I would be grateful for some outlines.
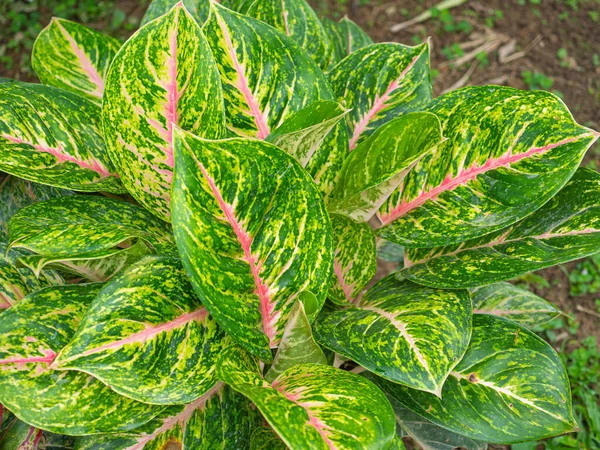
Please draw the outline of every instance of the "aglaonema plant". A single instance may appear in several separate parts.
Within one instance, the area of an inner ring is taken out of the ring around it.
[[[0,86],[0,170],[5,173],[0,189],[0,447],[5,449],[72,448],[79,450],[204,449],[402,449],[404,435],[429,448],[485,449],[488,442],[507,444],[535,440],[576,430],[567,375],[557,352],[529,329],[561,314],[545,300],[505,281],[528,272],[594,254],[600,250],[600,174],[577,166],[600,134],[577,124],[562,101],[551,93],[496,86],[467,87],[433,99],[428,45],[375,44],[351,20],[321,22],[305,1],[154,1],[151,5],[140,29],[124,43],[71,21],[53,19],[34,43],[32,64],[42,84],[5,81]],[[379,248],[394,259],[403,254],[401,269],[374,283]]]

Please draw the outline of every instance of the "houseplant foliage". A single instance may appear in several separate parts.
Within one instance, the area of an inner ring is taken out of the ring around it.
[[[304,0],[153,1],[141,27],[125,44],[79,24],[56,18],[41,32],[33,51],[33,66],[43,84],[0,83],[0,247],[0,444],[5,448],[45,448],[53,444],[76,449],[402,449],[402,435],[431,448],[485,449],[488,442],[511,444],[574,431],[569,383],[559,356],[529,329],[561,313],[546,301],[506,282],[515,276],[596,253],[600,247],[600,174],[577,166],[600,134],[577,124],[561,100],[549,93],[494,86],[468,87],[433,99],[427,43],[411,47],[395,43],[374,44],[351,20],[321,22]],[[374,284],[378,241],[404,258],[402,268]]]

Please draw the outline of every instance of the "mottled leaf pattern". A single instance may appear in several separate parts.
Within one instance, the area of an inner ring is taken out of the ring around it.
[[[333,99],[325,78],[319,68],[301,48],[289,37],[258,20],[240,15],[221,6],[216,2],[211,2],[211,14],[203,29],[214,55],[221,77],[227,115],[227,126],[236,134],[264,139],[275,129],[280,126],[289,115],[302,109],[315,101]]]
[[[430,79],[429,56],[429,47],[427,43],[414,47],[410,47],[395,43],[381,43],[367,46],[346,57],[329,72],[329,80],[337,100],[351,110],[346,119],[348,130],[350,151],[382,125],[401,114],[422,109],[424,105],[431,100],[432,90]]]
[[[143,26],[147,23],[169,12],[172,8],[178,4],[182,0],[152,0],[141,22],[141,26]],[[210,10],[210,0],[183,0],[182,3],[194,19],[201,25],[207,18]]]
[[[72,93],[55,87],[24,83],[0,84],[0,170],[31,181],[63,188],[89,192],[102,191],[121,193],[123,189],[116,172],[108,156],[100,132],[100,107],[91,101]]]
[[[219,383],[202,397],[193,402],[183,406],[171,406],[145,425],[129,432],[109,435],[83,437],[77,440],[74,450],[215,450],[249,450],[250,435],[262,421],[259,414],[247,399],[227,386]]]
[[[168,226],[143,209],[130,203],[94,196],[75,196],[58,198],[35,204],[21,210],[10,219],[9,226],[11,248],[21,249],[34,252],[40,256],[23,258],[23,262],[37,272],[47,265],[60,268],[95,281],[104,280],[116,274],[121,268],[147,254],[153,252],[171,254],[175,249]]]
[[[544,299],[525,289],[522,289],[509,283],[503,282],[499,282],[488,286],[471,289],[471,295],[473,307],[473,313],[480,314],[490,314],[506,318],[514,321],[530,329],[543,324],[559,316],[562,312],[556,307]]]
[[[315,364],[301,364],[288,369],[270,384],[251,371],[245,376],[235,372],[241,368],[235,365],[230,371],[222,371],[223,380],[252,401],[288,447],[293,450],[314,449],[376,449],[389,447],[395,434],[395,428],[393,411],[384,394],[371,383],[363,377],[325,365]]]
[[[292,309],[285,327],[282,339],[272,365],[265,377],[267,381],[271,382],[287,369],[296,365],[309,363],[316,364],[323,364],[327,365],[327,360],[323,352],[319,346],[314,340],[310,323],[307,317],[304,305],[302,301],[298,299]]]
[[[320,344],[356,362],[367,369],[389,380],[439,395],[447,376],[465,353],[471,333],[471,305],[469,293],[463,290],[447,291],[424,288],[407,281],[400,281],[391,275],[374,285],[361,299],[356,306],[350,306],[344,309],[321,313],[314,326],[315,337]]]
[[[347,153],[347,136],[344,124],[339,121],[349,112],[336,102],[330,101],[318,101],[291,115],[277,129],[270,133],[266,139],[297,159],[313,178],[326,198],[333,189],[338,180],[342,165]]]
[[[220,351],[223,334],[205,309],[195,297],[179,260],[165,257],[149,257],[143,259],[108,283],[98,294],[69,344],[61,350],[54,363],[54,368],[83,371],[99,379],[118,393],[142,402],[156,404],[183,404],[197,399],[215,385],[215,358]]]
[[[425,418],[447,429],[475,439],[504,444],[537,440],[575,430],[576,425],[572,415],[570,389],[566,371],[559,356],[548,344],[528,330],[513,322],[489,315],[473,315],[473,334],[466,354],[444,385],[441,399],[431,394],[410,389],[373,376],[379,386],[398,401]]]
[[[482,86],[464,88],[438,97],[426,109],[441,118],[444,136],[449,139],[419,162],[404,179],[400,187],[382,207],[380,217],[386,227],[380,230],[380,236],[406,246],[425,247],[448,245],[484,235],[512,224],[536,210],[558,192],[573,174],[586,151],[599,135],[591,130],[577,124],[566,107],[558,97],[545,91],[520,91],[509,87]]]
[[[300,45],[323,70],[327,69],[332,61],[334,48],[330,42],[326,31],[313,9],[305,0],[254,0],[245,12],[245,15],[258,19],[269,24],[287,35]]]
[[[260,427],[255,430],[252,434],[250,444],[250,450],[288,450],[288,448],[285,444],[271,428],[265,427]]]
[[[456,245],[430,249],[412,249],[407,252],[407,259],[402,275],[420,284],[437,287],[452,288],[475,287],[513,278],[523,274],[597,253],[600,248],[600,174],[590,169],[580,168],[561,191],[540,209],[517,224],[488,235]]]
[[[119,396],[99,381],[84,373],[72,371],[57,371],[50,368],[57,354],[70,341],[83,314],[100,289],[101,284],[86,284],[45,288],[29,295],[15,306],[0,314],[0,402],[7,407],[20,419],[36,427],[53,432],[77,435],[130,430],[144,424],[161,411],[160,407],[153,407]]]
[[[49,25],[40,32],[34,44],[31,64],[39,79],[44,84],[67,90],[83,96],[100,105],[104,89],[104,81],[110,65],[121,45],[118,40],[79,24],[71,21],[54,17]]]
[[[173,174],[173,128],[177,126],[207,138],[221,138],[225,131],[222,96],[218,73],[208,45],[199,26],[180,2],[167,14],[145,25],[125,43],[115,58],[108,75],[103,106],[103,121],[108,150],[128,190],[143,206],[163,219],[168,220],[170,215],[170,191]]]
[[[267,361],[272,360],[270,347],[278,345],[286,321],[298,293],[307,290],[315,294],[321,306],[325,300],[333,258],[331,227],[322,199],[315,184],[297,162],[283,151],[265,142],[247,139],[232,139],[221,141],[202,140],[186,132],[176,130],[176,174],[173,192],[173,220],[175,236],[184,266],[200,299],[221,326],[245,348]]]
[[[339,22],[335,22],[327,18],[323,18],[322,24],[328,36],[330,43],[333,48],[333,56],[332,65],[342,60],[347,56],[363,47],[373,44],[373,40],[354,22],[346,17],[344,17]]]
[[[31,426],[19,420],[7,411],[5,411],[8,421],[6,429],[0,429],[0,450],[72,450],[74,438],[68,436],[53,434]]]
[[[332,214],[331,217],[335,248],[334,255],[334,270],[328,296],[332,301],[340,305],[347,304],[355,299],[375,275],[377,267],[376,261],[375,238],[372,230],[367,223],[357,223],[343,216]]]
[[[443,139],[439,119],[432,113],[411,113],[390,121],[378,129],[372,136],[360,143],[346,159],[342,168],[339,181],[334,190],[328,206],[330,211],[348,216],[357,221],[368,221],[398,186],[411,168],[441,143]]]

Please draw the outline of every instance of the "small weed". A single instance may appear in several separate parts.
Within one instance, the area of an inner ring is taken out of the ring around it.
[[[532,72],[527,70],[523,70],[521,75],[523,80],[530,90],[549,90],[553,85],[553,79],[539,72]]]
[[[456,43],[455,43],[450,46],[447,46],[442,49],[442,52],[447,59],[451,61],[456,59],[464,55],[464,52],[462,48]]]
[[[600,291],[600,255],[596,255],[585,259],[577,264],[575,268],[569,273],[570,291],[571,295],[575,296],[579,295],[592,294],[596,293]]]

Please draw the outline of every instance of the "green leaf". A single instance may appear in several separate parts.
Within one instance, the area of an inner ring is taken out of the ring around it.
[[[37,273],[47,265],[65,270],[95,281],[103,280],[115,274],[123,267],[148,253],[154,252],[168,254],[174,253],[174,245],[168,226],[143,209],[130,203],[94,196],[74,196],[57,198],[26,207],[13,216],[9,223],[10,247],[34,252],[40,256],[21,258],[23,264],[29,266]]]
[[[87,192],[102,191],[117,193],[124,192],[114,168],[105,150],[105,145],[100,133],[100,108],[92,102],[76,94],[49,86],[24,83],[0,84],[0,170],[24,179],[48,185]]]
[[[62,370],[79,370],[94,376],[120,394],[145,403],[158,404],[180,404],[192,402],[202,396],[216,383],[215,372],[215,360],[222,347],[223,333],[195,297],[179,260],[165,257],[147,257],[116,277],[102,289],[86,314],[72,340],[61,350],[52,367]]]
[[[523,274],[597,253],[600,247],[600,174],[590,169],[580,168],[560,192],[536,212],[514,225],[491,234],[456,245],[430,249],[412,249],[407,252],[407,263],[401,275],[421,284],[436,287],[452,288],[475,287],[513,278]]]
[[[33,47],[31,64],[38,77],[43,84],[67,90],[80,95],[100,105],[102,100],[104,88],[104,81],[110,65],[121,45],[118,40],[74,22],[54,17],[48,26],[43,29],[37,37]]]
[[[527,290],[518,287],[506,282],[501,282],[492,285],[471,289],[471,295],[473,306],[473,313],[480,314],[489,314],[507,318],[516,322],[530,329],[548,322],[559,316],[562,312],[549,302]]]
[[[413,47],[392,43],[381,43],[365,47],[347,56],[329,72],[329,80],[337,100],[352,111],[346,116],[350,151],[382,125],[404,113],[420,110],[431,100],[432,90],[430,79],[429,54],[429,47],[428,43]]]
[[[396,434],[393,440],[391,445],[388,450],[406,450],[404,443],[401,438],[398,434]],[[422,450],[426,450],[428,449],[424,449]]]
[[[488,446],[487,442],[478,441],[462,435],[451,432],[419,416],[404,406],[392,397],[388,395],[388,399],[393,408],[395,413],[398,431],[405,435],[410,437],[422,450],[453,450],[457,448],[468,450],[486,450]]]
[[[173,128],[177,126],[207,138],[221,138],[225,131],[223,102],[219,76],[209,47],[199,26],[180,2],[167,14],[143,26],[125,43],[115,58],[108,74],[103,109],[103,124],[108,150],[123,179],[123,183],[134,198],[147,209],[168,222],[170,215],[170,191],[173,175]]]
[[[384,239],[378,238],[376,246],[377,258],[383,261],[390,263],[399,263],[403,265],[405,251],[404,247]]]
[[[288,448],[278,436],[271,428],[265,427],[260,427],[253,432],[251,436],[250,446],[250,450],[288,450]]]
[[[530,331],[511,321],[488,315],[473,315],[473,334],[466,354],[444,385],[441,398],[375,377],[371,377],[384,391],[419,415],[449,430],[475,439],[502,444],[506,444],[537,440],[575,430],[576,424],[572,416],[571,395],[566,371],[558,354],[545,342]]]
[[[151,421],[141,427],[126,433],[83,437],[76,440],[75,450],[127,450],[131,449],[142,450],[169,449],[210,450],[216,449],[227,450],[249,450],[251,433],[262,421],[259,414],[247,399],[230,388],[219,383],[202,397],[189,404],[169,407]]]
[[[244,14],[262,21],[274,27],[297,42],[323,70],[328,68],[332,62],[334,49],[321,22],[312,8],[305,0],[283,0],[279,1],[267,0],[254,0]]]
[[[68,436],[53,434],[31,426],[16,418],[5,409],[2,415],[7,417],[6,429],[0,429],[0,450],[42,450],[46,449],[53,450],[58,450],[60,449],[69,450],[73,448],[73,438]]]
[[[327,18],[323,18],[322,24],[333,47],[333,56],[332,65],[342,60],[347,56],[363,47],[373,44],[373,40],[354,22],[346,17],[344,17],[338,23]]]
[[[440,117],[444,135],[449,139],[420,161],[404,179],[400,189],[391,196],[381,209],[380,216],[384,227],[378,232],[379,236],[409,247],[427,247],[447,245],[482,236],[512,224],[532,213],[557,193],[572,176],[586,151],[597,138],[599,134],[577,124],[562,101],[551,93],[540,91],[520,91],[509,87],[491,86],[477,86],[453,91],[434,100],[426,109]]]
[[[270,348],[278,346],[286,322],[298,293],[306,290],[316,294],[319,310],[325,301],[333,258],[331,225],[321,197],[314,182],[295,160],[273,145],[253,139],[232,139],[220,141],[204,140],[177,129],[175,143],[176,176],[173,191],[173,220],[175,236],[183,264],[200,299],[221,326],[242,346],[265,361],[272,360]]]
[[[341,172],[339,181],[332,194],[333,199],[329,202],[328,209],[332,212],[345,215],[357,221],[368,221],[386,200],[398,187],[410,169],[443,142],[440,121],[433,113],[410,113],[390,121],[381,127],[371,136],[359,144],[356,148],[345,160]]]
[[[373,232],[367,223],[357,223],[343,216],[332,214],[331,219],[335,245],[334,260],[334,269],[328,295],[329,299],[339,305],[345,305],[353,301],[374,277],[377,269],[375,239]]]
[[[265,376],[266,381],[271,382],[287,369],[296,365],[309,363],[316,364],[323,364],[327,365],[327,360],[323,352],[319,346],[314,340],[309,320],[306,315],[303,300],[297,300],[290,313],[278,350],[271,367]]]
[[[374,285],[360,300],[356,306],[352,305],[344,309],[320,313],[314,327],[315,337],[320,344],[356,362],[367,369],[389,380],[439,395],[445,380],[466,351],[471,333],[471,305],[469,293],[463,290],[447,291],[424,288],[407,281],[400,281],[391,275]]]
[[[178,4],[182,0],[152,0],[141,21],[140,27],[155,19],[168,13],[172,8]],[[208,17],[210,9],[210,0],[184,0],[181,2],[190,14],[199,24],[202,24]]]
[[[227,115],[227,125],[235,134],[264,139],[290,115],[319,100],[333,100],[326,78],[318,67],[302,49],[289,37],[261,21],[241,15],[225,8],[216,2],[211,2],[211,14],[203,29],[214,55],[221,77]]]
[[[325,365],[317,364],[307,364],[297,365],[287,370],[270,384],[264,380],[255,372],[251,370],[241,374],[239,363],[221,370],[221,378],[236,390],[251,399],[267,421],[290,449],[294,450],[313,449],[365,449],[386,448],[390,445],[395,434],[395,429],[393,412],[384,394],[371,383],[363,377]]]
[[[332,101],[318,101],[291,115],[275,130],[269,134],[265,141],[270,142],[282,149],[295,158],[308,171],[327,198],[337,182],[344,159],[347,154],[347,147],[345,127],[340,121],[349,112],[337,103]]]
[[[142,425],[161,412],[161,408],[139,403],[118,395],[99,381],[82,372],[52,370],[50,366],[59,352],[71,339],[84,313],[101,288],[100,284],[49,287],[33,293],[0,315],[0,402],[7,407],[20,419],[35,427],[57,433],[76,435],[123,431],[129,430]]]

